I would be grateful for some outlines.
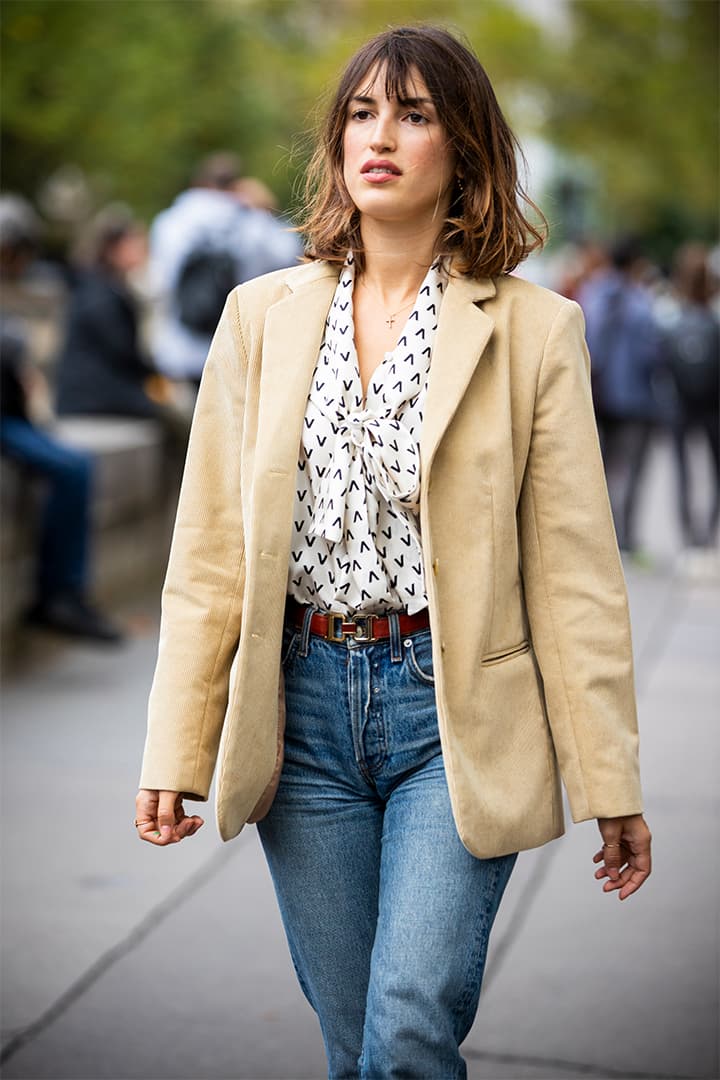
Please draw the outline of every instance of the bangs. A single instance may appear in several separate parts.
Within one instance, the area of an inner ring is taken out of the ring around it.
[[[358,85],[350,89],[350,97],[357,96],[368,97],[379,74],[384,70],[384,92],[388,99],[395,98],[402,104],[413,101],[418,97],[416,81],[418,76],[425,82],[434,104],[438,104],[425,77],[415,62],[396,50],[387,50],[388,55],[375,58],[360,76]]]
[[[384,90],[387,98],[395,98],[402,104],[417,99],[417,82],[418,76],[424,82],[429,95],[442,118],[445,102],[442,79],[442,54],[425,42],[417,42],[398,32],[371,43],[356,56],[347,69],[341,83],[338,96],[346,108],[353,96],[369,96],[372,86],[379,74],[384,73]]]

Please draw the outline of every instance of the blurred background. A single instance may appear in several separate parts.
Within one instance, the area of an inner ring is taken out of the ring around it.
[[[717,5],[711,2],[608,2],[429,0],[390,4],[361,0],[186,0],[182,3],[75,0],[5,0],[3,7],[3,187],[31,197],[48,221],[48,246],[62,254],[68,229],[108,200],[122,199],[148,223],[186,184],[200,157],[222,147],[241,153],[245,171],[269,184],[281,206],[290,208],[294,183],[307,160],[307,132],[324,89],[332,86],[343,60],[366,38],[393,22],[428,19],[457,28],[467,35],[489,73],[507,116],[534,159],[533,187],[551,221],[556,243],[578,239],[592,229],[607,237],[620,230],[640,232],[653,255],[667,265],[676,246],[689,238],[714,242],[717,222]]]
[[[648,813],[658,845],[657,879],[621,911],[592,887],[592,826],[585,824],[543,853],[520,859],[497,930],[484,1004],[467,1044],[471,1076],[717,1076],[718,816],[713,771],[717,766],[720,455],[718,440],[720,293],[718,107],[720,4],[709,0],[3,0],[1,13],[0,342],[2,352],[0,621],[3,667],[3,1053],[7,1077],[306,1077],[323,1075],[322,1050],[313,1017],[295,985],[253,829],[223,847],[210,819],[195,841],[160,854],[136,843],[131,825],[147,698],[156,649],[160,590],[195,394],[221,300],[234,283],[297,261],[303,241],[291,228],[316,126],[343,63],[366,38],[391,24],[432,20],[464,33],[484,65],[527,158],[526,188],[550,221],[550,241],[516,272],[579,301],[585,313],[599,431],[633,615]]]

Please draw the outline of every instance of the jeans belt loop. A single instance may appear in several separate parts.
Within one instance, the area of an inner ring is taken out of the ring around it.
[[[399,616],[397,612],[391,612],[388,616],[389,622],[391,662],[397,663],[403,660],[403,652],[401,643],[400,622]]]
[[[303,658],[307,657],[309,653],[310,643],[310,625],[315,609],[312,604],[305,609],[303,616],[303,622],[300,631],[300,639],[298,655]]]

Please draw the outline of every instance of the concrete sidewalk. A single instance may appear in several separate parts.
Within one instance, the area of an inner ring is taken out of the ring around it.
[[[131,641],[118,652],[79,646],[59,648],[8,681],[3,691],[2,796],[3,825],[2,998],[4,1077],[61,1080],[239,1080],[323,1078],[324,1056],[315,1017],[296,986],[271,887],[253,827],[225,846],[217,838],[211,805],[205,808],[206,825],[192,841],[161,851],[137,842],[132,824],[147,695],[155,658],[157,622],[153,603]],[[600,892],[591,858],[598,845],[595,823],[571,826],[563,840],[520,856],[495,928],[479,1015],[464,1048],[471,1080],[531,1077],[718,1077],[718,904],[720,888],[717,798],[720,584],[629,568],[641,722],[646,813],[655,837],[655,873],[641,893],[624,903]]]

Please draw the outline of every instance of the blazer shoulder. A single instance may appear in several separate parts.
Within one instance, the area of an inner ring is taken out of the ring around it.
[[[488,305],[488,313],[494,317],[497,324],[508,326],[516,344],[534,351],[539,343],[543,349],[554,333],[563,336],[567,333],[584,335],[585,324],[582,310],[577,303],[552,290],[514,275],[502,275],[493,279],[497,292]]]
[[[571,310],[579,307],[575,302],[550,289],[513,274],[505,274],[493,279],[497,290],[496,295],[499,302],[520,303],[527,308],[552,319],[563,309]]]
[[[240,313],[255,313],[260,309],[264,311],[273,304],[289,295],[313,284],[319,280],[337,275],[337,269],[328,263],[321,261],[317,261],[274,271],[252,279],[236,287],[231,294],[235,299]]]

